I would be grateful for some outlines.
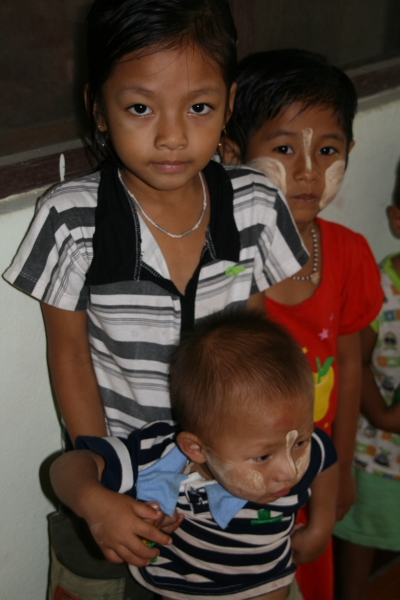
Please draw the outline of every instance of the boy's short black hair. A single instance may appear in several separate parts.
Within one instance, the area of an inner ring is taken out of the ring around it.
[[[287,403],[290,411],[290,401],[310,401],[311,407],[314,396],[314,385],[312,373],[305,355],[295,341],[282,327],[259,314],[249,311],[225,311],[204,320],[188,335],[182,340],[173,355],[170,368],[170,391],[173,416],[183,430],[199,435],[204,440],[212,440],[214,436],[222,432],[226,423],[231,422],[232,415],[244,410],[256,418],[259,414],[278,404]]]
[[[239,145],[243,163],[246,159],[248,144],[251,137],[265,122],[273,119],[291,104],[299,102],[306,108],[318,105],[331,107],[346,135],[348,147],[353,139],[352,126],[357,107],[357,95],[353,84],[345,73],[331,64],[321,55],[308,51],[296,49],[284,49],[257,53],[245,57],[239,64],[236,80],[238,85],[233,116],[227,126],[228,136]]]
[[[228,0],[95,0],[87,16],[87,47],[88,81],[87,109],[90,117],[92,150],[98,160],[107,159],[119,165],[119,159],[110,143],[98,129],[93,113],[96,102],[101,105],[101,95],[102,87],[111,74],[119,60],[131,53],[148,49],[150,53],[156,49],[167,50],[193,45],[199,47],[206,57],[220,68],[228,90],[234,80],[237,64],[237,54],[236,49],[237,35]]]

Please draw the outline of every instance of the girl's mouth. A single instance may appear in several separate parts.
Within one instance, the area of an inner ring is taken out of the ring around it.
[[[188,163],[180,161],[163,161],[165,162],[152,163],[153,167],[157,170],[164,173],[179,173],[183,171],[187,168]]]
[[[320,199],[316,196],[312,194],[300,194],[302,195],[293,196],[292,199],[295,202],[307,204],[309,204],[319,200]]]

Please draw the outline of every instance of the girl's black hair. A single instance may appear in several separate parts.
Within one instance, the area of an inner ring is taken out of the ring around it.
[[[198,46],[210,60],[215,62],[220,68],[228,89],[234,80],[236,69],[236,30],[231,13],[228,0],[95,0],[87,17],[87,39],[88,85],[87,105],[91,126],[92,151],[99,160],[106,159],[119,162],[112,145],[98,129],[93,113],[96,102],[101,105],[101,89],[119,60],[129,53],[153,47],[165,50],[193,45]]]
[[[284,49],[257,53],[245,57],[239,64],[236,80],[238,85],[233,115],[227,126],[228,136],[239,145],[241,157],[245,162],[250,138],[266,122],[273,119],[283,110],[294,103],[302,103],[305,109],[319,104],[331,107],[346,135],[348,146],[353,139],[352,126],[357,107],[357,97],[353,83],[343,71],[328,63],[326,59],[319,54],[297,49]]]

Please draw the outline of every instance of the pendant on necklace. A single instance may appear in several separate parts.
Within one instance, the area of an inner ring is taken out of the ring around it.
[[[319,271],[314,272],[310,278],[311,282],[316,286],[319,284],[321,276]]]

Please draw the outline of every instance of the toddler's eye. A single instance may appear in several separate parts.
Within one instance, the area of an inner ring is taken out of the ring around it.
[[[151,114],[151,109],[147,106],[143,104],[134,104],[128,109],[134,114],[140,116]]]
[[[276,148],[275,147],[275,151],[281,154],[287,155],[289,154],[293,154],[293,149],[289,146],[284,145]]]
[[[270,456],[271,455],[267,454],[266,455],[253,459],[254,462],[259,463],[265,462]]]
[[[191,107],[189,112],[191,112],[195,114],[206,114],[211,111],[211,107],[207,104],[203,103],[198,103],[200,104],[196,104]]]
[[[337,151],[335,148],[331,147],[325,147],[321,149],[320,152],[321,155],[332,155],[336,153]]]
[[[309,441],[309,439],[305,439],[307,440],[302,440],[298,442],[295,444],[295,448],[300,449],[304,449],[307,445]]]

